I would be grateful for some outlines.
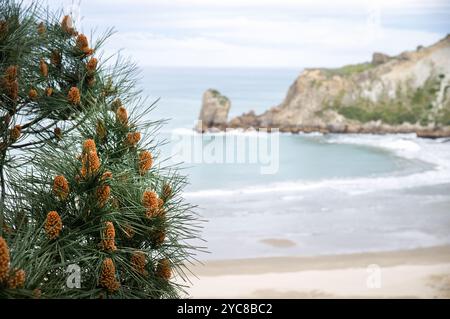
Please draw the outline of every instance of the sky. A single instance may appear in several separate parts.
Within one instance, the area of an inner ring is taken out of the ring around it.
[[[413,50],[419,45],[429,45],[450,34],[450,1],[446,0],[336,0],[332,1],[318,0],[142,0],[45,0],[52,9],[63,9],[65,13],[73,13],[77,18],[77,28],[89,35],[94,28],[99,35],[112,26],[117,31],[109,41],[106,48],[108,54],[119,50],[142,66],[169,67],[197,67],[230,68],[234,67],[277,68],[330,67],[369,61],[374,51],[397,54],[405,50]]]

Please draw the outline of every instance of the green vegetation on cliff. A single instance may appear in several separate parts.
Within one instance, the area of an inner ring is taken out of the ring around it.
[[[409,88],[404,90],[398,89],[396,94],[396,98],[387,98],[374,102],[366,98],[359,98],[351,105],[342,105],[338,101],[334,103],[335,110],[346,118],[363,122],[376,121],[380,120],[386,124],[395,125],[399,125],[406,122],[413,124],[418,123],[422,125],[427,125],[430,120],[430,114],[440,86],[441,77],[432,77],[427,80],[423,86],[414,90]],[[450,110],[436,116],[435,120],[438,122],[443,121],[450,124]]]
[[[446,126],[450,126],[450,102],[449,102],[439,111],[437,120],[438,124],[440,124]]]
[[[361,73],[370,69],[374,67],[373,63],[368,62],[363,63],[346,65],[342,67],[338,68],[331,68],[321,69],[321,70],[325,75],[330,76],[338,75],[341,76],[348,76],[354,74]]]
[[[426,125],[428,121],[426,117],[422,117],[422,111],[420,111],[420,116],[411,109],[405,106],[401,103],[392,104],[381,103],[376,109],[368,110],[364,108],[357,106],[350,106],[339,109],[339,113],[346,117],[346,118],[356,120],[362,122],[376,121],[380,120],[385,123],[393,125],[397,125],[401,124],[405,122],[412,123],[416,123],[419,121],[424,125]]]
[[[217,98],[219,102],[222,105],[226,105],[224,104],[229,103],[229,98],[221,94],[218,90],[214,89],[210,89],[209,91],[210,91],[213,96],[213,97]]]

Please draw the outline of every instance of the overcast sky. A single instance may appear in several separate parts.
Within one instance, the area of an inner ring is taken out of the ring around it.
[[[329,1],[317,0],[115,0],[80,0],[81,30],[87,34],[94,28],[101,32],[112,26],[117,32],[109,42],[108,49],[113,51],[121,49],[142,66],[242,67],[290,67],[295,68],[319,66],[336,66],[370,60],[372,52],[379,51],[395,54],[408,49],[415,49],[417,45],[428,45],[444,37],[450,30],[450,0],[381,0],[375,1],[355,0]],[[72,10],[77,14],[78,0],[46,0],[52,8],[59,8],[63,5],[66,13]]]

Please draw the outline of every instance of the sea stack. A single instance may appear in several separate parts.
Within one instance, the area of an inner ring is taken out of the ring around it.
[[[212,89],[208,89],[203,95],[201,111],[198,119],[199,121],[196,128],[197,131],[202,132],[212,129],[224,130],[227,125],[228,115],[231,105],[230,100],[225,96],[221,94],[218,90]]]

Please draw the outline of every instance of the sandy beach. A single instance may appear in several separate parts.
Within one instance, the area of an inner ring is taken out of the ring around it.
[[[380,252],[310,257],[282,257],[213,261],[209,261],[191,268],[198,278],[191,278],[193,285],[188,291],[192,298],[348,298],[450,298],[450,245],[437,247],[388,252]]]

